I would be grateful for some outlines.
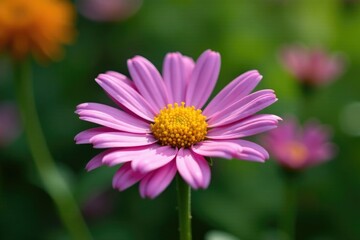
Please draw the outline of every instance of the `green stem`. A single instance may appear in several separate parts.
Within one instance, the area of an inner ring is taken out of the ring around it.
[[[280,225],[281,223],[281,228],[284,232],[286,234],[285,239],[286,240],[294,240],[295,238],[295,226],[296,220],[297,194],[295,180],[290,177],[287,177],[285,181],[284,188],[283,207],[281,220]]]
[[[180,240],[191,240],[192,238],[191,227],[191,190],[189,185],[178,175],[177,178],[177,190],[178,204],[179,220],[179,224]]]
[[[68,231],[72,239],[77,240],[81,240],[92,239],[90,233],[73,196],[68,185],[63,177],[60,173],[48,149],[46,141],[41,128],[36,109],[31,77],[31,67],[29,61],[14,62],[14,68],[15,88],[17,100],[27,137],[29,147],[37,170],[43,185],[45,189],[53,200],[58,210],[61,219]]]

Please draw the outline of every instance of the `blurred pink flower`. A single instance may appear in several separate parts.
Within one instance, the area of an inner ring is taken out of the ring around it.
[[[335,54],[331,55],[323,50],[314,48],[315,49],[308,49],[301,46],[296,45],[283,48],[281,52],[281,61],[284,66],[296,79],[304,84],[314,86],[318,86],[326,84],[332,81],[338,77],[343,71],[344,67],[344,59],[340,56]]]
[[[129,18],[139,10],[142,4],[142,0],[79,0],[78,5],[79,12],[85,17],[89,19],[94,21],[105,22],[109,22],[120,21]]]
[[[76,144],[93,144],[94,148],[108,149],[93,158],[86,166],[88,171],[104,165],[112,166],[123,164],[113,178],[113,187],[121,191],[125,189],[140,181],[140,193],[142,197],[154,198],[165,190],[177,173],[194,189],[207,188],[211,177],[210,167],[205,157],[220,157],[230,159],[235,158],[253,161],[264,162],[268,157],[267,150],[252,142],[239,139],[275,128],[280,118],[274,115],[266,114],[254,115],[259,111],[274,103],[277,99],[273,90],[263,90],[251,93],[262,77],[256,70],[246,72],[235,79],[226,87],[202,110],[215,86],[220,70],[220,54],[207,49],[196,61],[179,53],[169,53],[165,58],[162,77],[151,62],[139,55],[127,61],[132,81],[118,72],[108,72],[97,77],[96,81],[123,111],[106,105],[95,103],[86,103],[78,105],[76,112],[80,119],[98,124],[103,126],[81,132],[75,138]]]
[[[16,107],[15,104],[7,102],[3,102],[1,103],[0,104],[0,147],[6,146],[16,139],[19,135],[21,131],[20,117]]]
[[[295,170],[299,170],[319,164],[330,159],[334,155],[335,147],[329,140],[330,136],[329,130],[325,126],[313,121],[308,121],[302,129],[294,119],[288,119],[281,123],[277,129],[272,130],[265,135],[263,139],[263,143],[268,149],[273,158],[283,167]]]

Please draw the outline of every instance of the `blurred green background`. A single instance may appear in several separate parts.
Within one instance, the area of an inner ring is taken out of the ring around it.
[[[126,20],[111,23],[95,22],[78,15],[77,20],[77,38],[73,45],[67,47],[65,56],[61,61],[40,66],[33,63],[36,100],[40,117],[51,151],[74,193],[85,215],[95,239],[153,240],[178,238],[175,183],[155,200],[141,200],[136,187],[120,193],[112,189],[111,180],[116,168],[101,168],[88,173],[83,169],[88,160],[98,152],[87,145],[75,145],[73,139],[77,133],[94,125],[80,121],[74,113],[77,104],[88,101],[112,104],[106,95],[94,81],[96,75],[111,69],[128,75],[126,60],[136,55],[141,55],[149,59],[161,70],[163,58],[167,52],[179,51],[184,54],[196,58],[208,48],[221,52],[222,66],[219,80],[214,94],[240,74],[251,69],[258,69],[264,77],[258,88],[271,88],[276,90],[279,101],[265,111],[284,117],[289,114],[296,115],[302,120],[316,118],[333,128],[333,140],[339,148],[335,158],[327,163],[308,170],[303,175],[299,184],[298,216],[296,226],[298,240],[355,240],[360,239],[360,84],[360,1],[330,0],[145,0],[138,12]],[[277,164],[271,159],[264,164],[233,160],[229,161],[215,159],[212,171],[212,180],[208,190],[193,191],[193,239],[203,239],[211,231],[216,230],[228,233],[242,240],[280,240],[277,220],[280,214],[283,185]],[[69,239],[60,221],[53,202],[42,188],[27,147],[24,133],[11,144],[0,148],[0,239]],[[332,52],[341,52],[346,58],[346,68],[344,73],[337,81],[320,89],[303,105],[298,84],[279,63],[279,51],[283,46],[298,43],[311,47],[322,47]],[[5,56],[0,57],[0,101],[15,101],[10,60]]]

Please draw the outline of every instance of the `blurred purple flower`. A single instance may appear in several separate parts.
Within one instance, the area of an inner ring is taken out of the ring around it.
[[[334,54],[330,54],[323,50],[319,48],[310,49],[297,45],[284,47],[281,52],[281,61],[285,68],[299,81],[306,85],[314,86],[318,86],[326,84],[334,80],[343,72],[344,66],[344,60],[341,56]]]
[[[8,102],[4,102],[0,103],[0,147],[3,147],[9,144],[18,137],[21,131],[21,127],[19,114],[15,105],[15,104]]]
[[[109,22],[120,21],[126,19],[130,17],[138,11],[142,4],[142,0],[79,0],[78,5],[79,12],[85,17],[89,19],[94,21],[105,22]]]
[[[264,136],[263,141],[264,144],[268,149],[273,158],[282,166],[294,170],[299,170],[319,164],[330,159],[334,155],[335,145],[329,142],[330,134],[328,128],[314,121],[308,121],[302,129],[294,119],[287,119],[275,129],[269,132]]]

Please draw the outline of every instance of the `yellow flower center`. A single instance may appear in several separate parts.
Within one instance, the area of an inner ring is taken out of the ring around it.
[[[290,157],[291,160],[292,158],[293,163],[297,165],[301,165],[306,159],[308,155],[308,151],[306,147],[302,143],[298,142],[293,142],[289,144],[288,149]]]
[[[169,145],[173,147],[184,148],[190,147],[192,145],[205,139],[207,132],[207,128],[206,117],[202,113],[201,109],[197,109],[193,106],[189,107],[185,107],[185,102],[182,102],[180,107],[177,103],[172,104],[168,104],[165,108],[161,109],[159,114],[155,116],[154,120],[154,124],[151,124],[151,130],[156,139],[163,145]]]

